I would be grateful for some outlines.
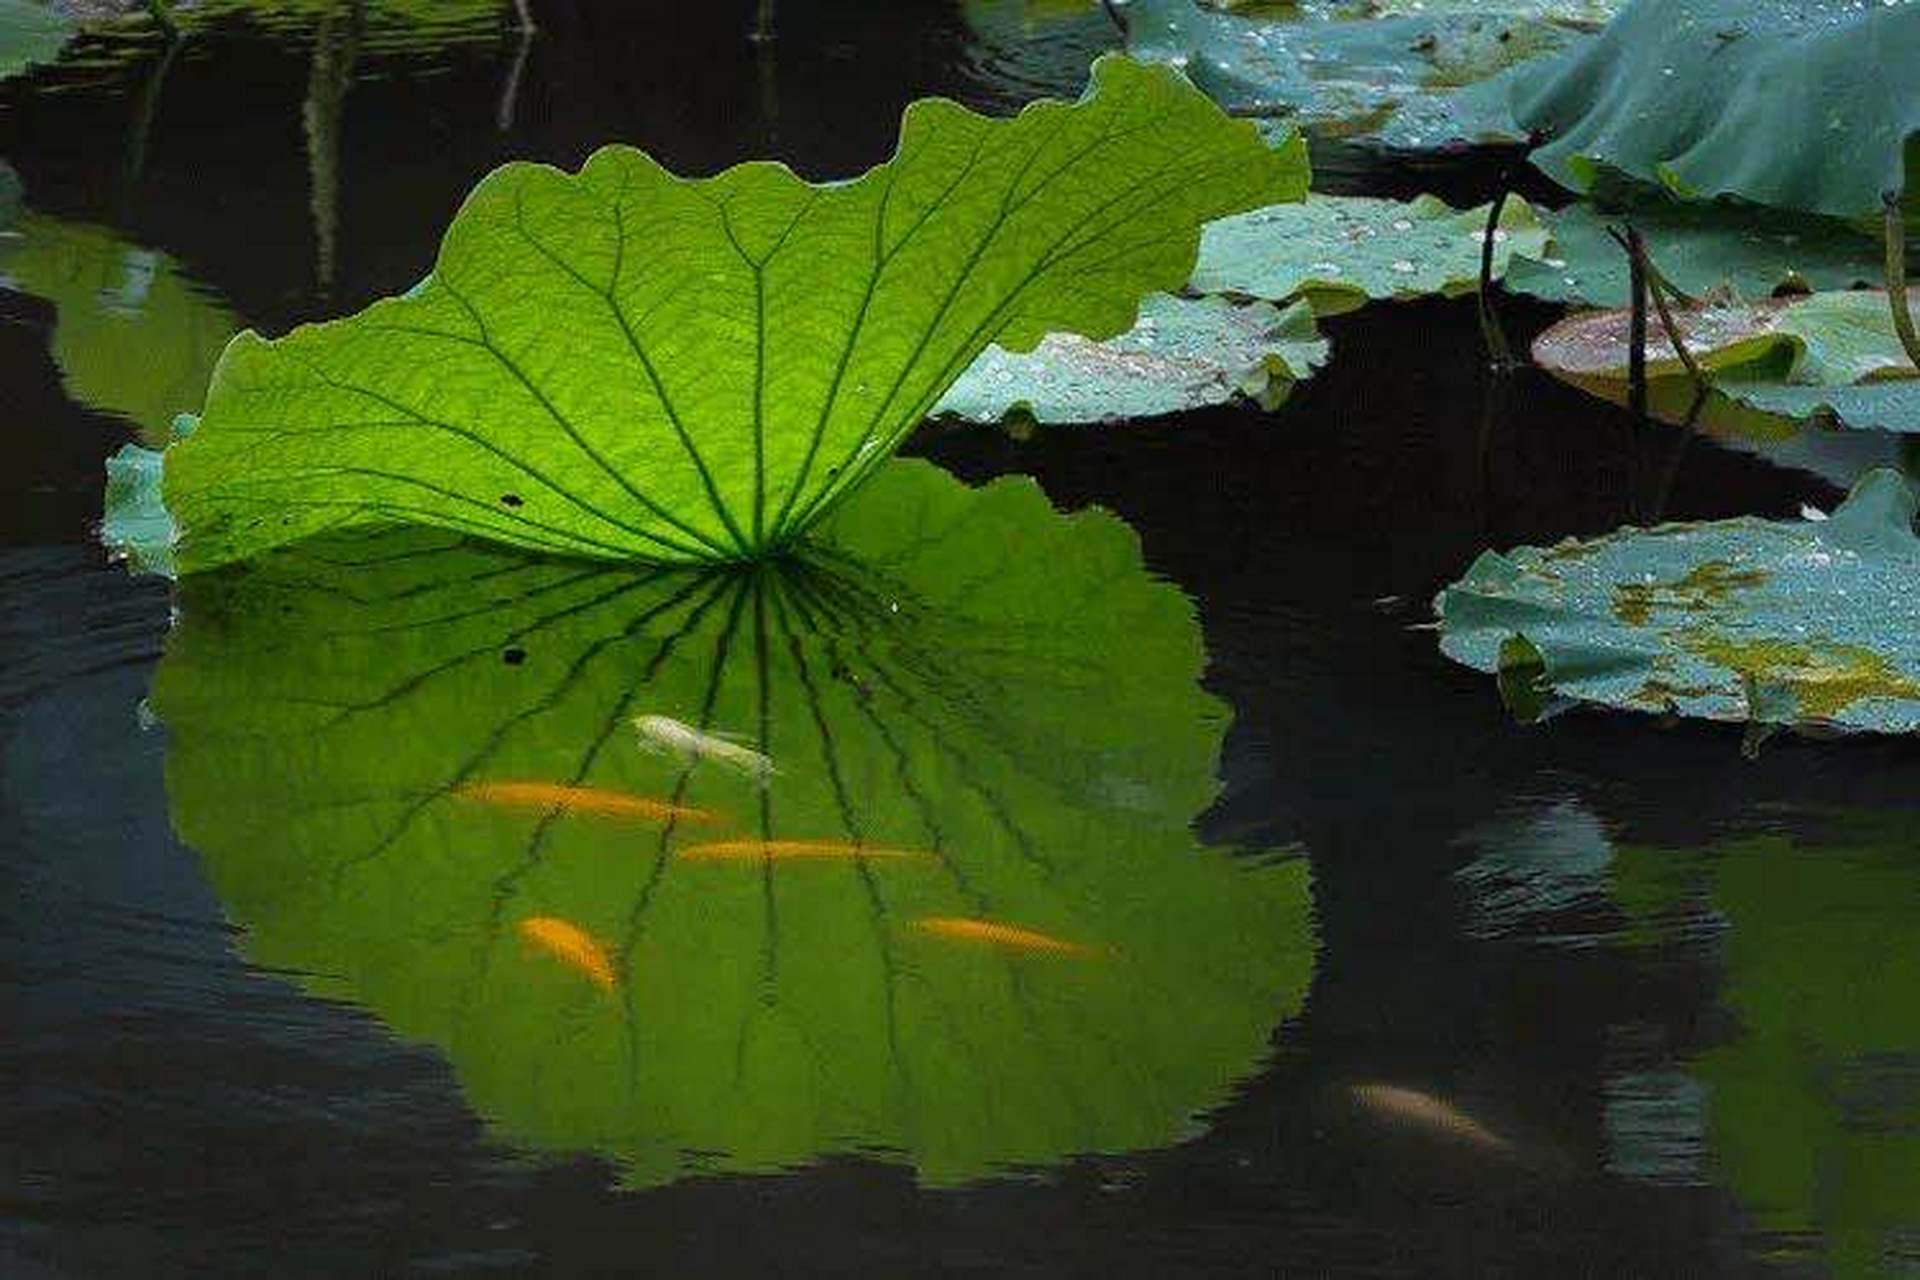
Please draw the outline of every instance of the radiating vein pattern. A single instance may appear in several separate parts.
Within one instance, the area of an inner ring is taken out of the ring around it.
[[[1273,1025],[1301,1002],[1314,959],[1304,859],[1243,861],[1197,846],[1189,824],[1214,796],[1222,710],[1196,683],[1204,660],[1188,602],[1145,573],[1131,531],[1103,512],[1059,517],[1028,480],[970,490],[923,463],[894,462],[825,522],[808,560],[722,569],[583,567],[428,529],[351,530],[188,580],[153,700],[169,731],[168,781],[175,819],[245,929],[250,959],[376,1011],[400,1034],[442,1047],[474,1104],[507,1139],[538,1148],[605,1151],[644,1184],[702,1169],[761,1170],[854,1151],[907,1163],[933,1183],[1176,1140],[1262,1061]],[[773,758],[771,774],[645,747],[632,721],[651,714]],[[979,946],[971,938],[1068,938],[1074,948]],[[546,793],[594,798],[590,806],[475,801]],[[591,962],[556,963],[554,938]]]
[[[1182,285],[1192,269],[1200,224],[1227,213],[1302,196],[1308,175],[1301,147],[1267,148],[1249,123],[1231,121],[1176,73],[1108,58],[1080,103],[1036,102],[1013,119],[989,120],[938,98],[908,108],[895,157],[852,182],[811,186],[777,163],[753,162],[702,180],[680,179],[631,146],[603,148],[576,175],[535,164],[508,164],[479,183],[452,223],[431,274],[416,289],[343,320],[303,327],[275,341],[244,333],[217,366],[198,429],[168,449],[163,490],[182,532],[181,570],[209,568],[346,523],[427,522],[519,546],[586,557],[675,563],[751,559],[789,543],[873,472],[989,343],[1025,351],[1051,330],[1106,338],[1130,328],[1141,295]]]

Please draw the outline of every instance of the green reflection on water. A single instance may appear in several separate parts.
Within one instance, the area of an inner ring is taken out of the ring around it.
[[[1720,1174],[1762,1231],[1761,1248],[1783,1257],[1816,1253],[1836,1276],[1889,1275],[1895,1256],[1911,1259],[1920,1243],[1920,931],[1920,821],[1911,813],[1849,822],[1831,837],[1805,841],[1774,835],[1729,841],[1704,854],[1622,848],[1614,865],[1617,900],[1635,917],[1633,938],[1659,942],[1705,904],[1723,920],[1724,1002],[1738,1023],[1732,1040],[1697,1057],[1689,1072],[1707,1087],[1707,1138]]]
[[[168,255],[132,244],[104,227],[70,222],[23,210],[0,243],[0,277],[22,292],[45,298],[58,309],[51,353],[63,375],[69,395],[94,407],[132,420],[148,443],[164,444],[175,414],[199,410],[213,366],[239,323],[225,304],[198,284]]]
[[[644,1185],[700,1169],[767,1170],[842,1151],[879,1152],[942,1184],[1085,1153],[1175,1142],[1263,1061],[1273,1025],[1300,1009],[1314,961],[1306,860],[1239,860],[1198,845],[1189,823],[1212,800],[1224,709],[1196,684],[1205,658],[1187,600],[1143,571],[1133,533],[1104,512],[1059,517],[1028,480],[970,490],[923,463],[893,463],[839,515],[808,560],[753,572],[650,571],[541,560],[420,530],[318,540],[230,573],[189,579],[153,699],[169,730],[168,782],[176,826],[204,857],[258,964],[291,970],[308,989],[365,1003],[401,1033],[445,1048],[472,1103],[508,1138],[540,1148],[605,1152]],[[462,785],[536,779],[619,791],[724,815],[706,825],[547,812],[462,798]],[[643,749],[631,719],[663,715],[770,756],[772,776]],[[911,858],[693,861],[682,850],[721,839],[830,840],[917,851]],[[1083,948],[1063,955],[931,934],[915,922],[951,916],[1013,924]],[[601,945],[612,984],[521,936],[525,920],[563,920]]]

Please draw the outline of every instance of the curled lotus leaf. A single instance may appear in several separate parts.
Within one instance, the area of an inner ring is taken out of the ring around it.
[[[1312,308],[1302,300],[1282,310],[1264,302],[1240,304],[1215,296],[1192,299],[1160,294],[1146,298],[1134,329],[1099,344],[1074,335],[1049,335],[1032,352],[1016,354],[992,346],[950,389],[935,412],[983,422],[996,422],[1019,409],[1039,423],[1099,422],[1181,412],[1246,397],[1271,410],[1284,400],[1294,384],[1326,361],[1330,344],[1318,335]]]
[[[970,489],[925,463],[897,461],[830,517],[801,554],[753,567],[652,567],[557,560],[418,526],[337,533],[180,583],[179,616],[150,701],[168,730],[167,784],[173,819],[239,923],[248,957],[321,996],[363,1004],[403,1037],[437,1046],[498,1138],[538,1151],[604,1153],[638,1186],[706,1171],[755,1172],[856,1155],[905,1165],[934,1185],[1181,1140],[1265,1060],[1275,1023],[1301,1007],[1314,962],[1308,861],[1293,855],[1251,857],[1200,846],[1190,824],[1214,799],[1225,709],[1198,685],[1205,657],[1189,601],[1145,570],[1133,531],[1100,510],[1062,517],[1024,477]]]
[[[1142,294],[1185,284],[1203,221],[1305,192],[1305,148],[1268,149],[1250,123],[1231,121],[1176,73],[1109,56],[1078,103],[1034,102],[1012,119],[990,120],[939,98],[909,106],[895,157],[853,181],[810,186],[778,163],[750,162],[708,179],[679,179],[632,147],[603,148],[576,174],[519,162],[494,171],[469,195],[449,229],[432,272],[416,289],[343,320],[303,327],[274,342],[243,332],[215,369],[198,430],[168,447],[162,488],[180,529],[179,568],[188,574],[326,531],[373,524],[426,523],[523,547],[590,558],[675,563],[757,559],[791,543],[873,472],[989,343],[1024,351],[1052,331],[1105,339],[1131,327]]]
[[[1526,662],[1536,668],[1530,683],[1561,698],[1624,709],[1753,724],[1895,733],[1920,732],[1920,540],[1913,527],[1917,499],[1911,483],[1896,470],[1871,471],[1830,518],[1775,522],[1752,518],[1629,529],[1598,539],[1484,555],[1436,600],[1443,652],[1457,662],[1493,674]]]
[[[1520,125],[1548,139],[1531,154],[1533,163],[1564,186],[1585,192],[1614,172],[1690,199],[1729,195],[1762,205],[1852,220],[1879,216],[1883,193],[1916,190],[1907,179],[1907,158],[1920,131],[1920,84],[1910,70],[1920,62],[1920,4],[1821,0],[1634,0],[1593,42],[1561,59],[1517,71],[1512,105]]]
[[[1749,303],[1721,302],[1674,310],[1675,327],[1698,364],[1712,375],[1715,393],[1751,409],[1788,419],[1824,418],[1835,424],[1920,433],[1920,375],[1897,336],[1886,292],[1855,289]],[[1537,338],[1532,352],[1541,367],[1574,385],[1617,401],[1629,373],[1631,316],[1625,309],[1576,315],[1553,326]],[[1687,378],[1684,367],[1658,320],[1651,322],[1645,349],[1647,377],[1655,387]],[[1686,401],[1689,387],[1662,386],[1660,396],[1670,404]]]

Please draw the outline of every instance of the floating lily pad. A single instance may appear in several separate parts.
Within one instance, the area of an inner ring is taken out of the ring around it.
[[[1910,71],[1920,63],[1920,5],[1849,0],[1636,0],[1587,47],[1516,75],[1514,105],[1518,122],[1550,139],[1531,154],[1534,163],[1558,182],[1583,192],[1611,170],[1691,198],[1734,195],[1755,203],[1848,219],[1876,217],[1885,191],[1917,190],[1905,177],[1905,152],[1920,130],[1920,81]]]
[[[1198,685],[1205,657],[1189,601],[1144,570],[1133,532],[1102,511],[1061,517],[1024,477],[969,489],[923,462],[894,462],[828,520],[804,557],[748,569],[651,569],[548,560],[422,528],[331,535],[220,573],[188,577],[151,701],[167,727],[171,814],[239,924],[247,956],[319,994],[364,1004],[402,1035],[444,1050],[467,1097],[500,1138],[542,1151],[604,1153],[638,1186],[705,1171],[757,1172],[851,1154],[910,1166],[924,1182],[949,1184],[1087,1154],[1177,1142],[1265,1060],[1273,1025],[1302,1006],[1314,958],[1308,863],[1298,856],[1240,857],[1198,845],[1189,824],[1213,800],[1225,709]],[[711,749],[674,752],[635,732],[640,717]],[[768,758],[769,769],[731,768],[740,751]]]
[[[1201,88],[1232,111],[1266,116],[1396,148],[1427,149],[1526,139],[1510,110],[1505,75],[1518,65],[1564,51],[1591,38],[1554,14],[1561,5],[1431,5],[1396,16],[1377,16],[1369,6],[1307,3],[1256,13],[1220,13],[1189,0],[1125,0],[1115,6],[1127,26],[1129,51],[1137,57],[1181,65]]]
[[[1185,284],[1203,221],[1305,191],[1304,146],[1276,152],[1169,71],[1109,56],[1095,64],[1090,92],[1077,103],[1034,102],[1012,119],[988,119],[936,98],[910,105],[895,158],[854,181],[809,186],[777,163],[745,163],[710,179],[678,179],[632,147],[606,147],[575,174],[511,163],[483,179],[458,213],[424,284],[345,320],[303,327],[272,343],[244,333],[228,347],[213,376],[199,430],[168,449],[163,489],[182,532],[179,567],[189,573],[348,524],[428,523],[530,548],[601,559],[694,562],[758,558],[788,545],[881,464],[989,343],[1028,350],[1050,331],[1107,339],[1131,327],[1141,295]]]
[[[1302,202],[1268,207],[1218,220],[1206,226],[1191,284],[1197,290],[1284,301],[1304,297],[1320,315],[1352,311],[1370,300],[1465,294],[1477,289],[1488,207],[1459,211],[1433,196],[1421,196],[1410,202],[1313,194]],[[1494,269],[1497,276],[1517,252],[1543,253],[1548,234],[1526,201],[1510,197],[1495,232]]]
[[[1606,538],[1482,555],[1462,580],[1439,594],[1443,653],[1490,674],[1517,665],[1517,640],[1538,664],[1537,685],[1561,697],[1618,708],[1769,725],[1816,726],[1899,734],[1920,731],[1920,539],[1914,534],[1915,492],[1903,475],[1885,468],[1868,474],[1830,519],[1781,522],[1748,519],[1625,530]]]
[[[950,389],[934,412],[991,423],[1020,408],[1040,423],[1099,422],[1181,412],[1246,397],[1272,409],[1285,399],[1293,385],[1326,361],[1330,345],[1317,334],[1312,308],[1302,301],[1281,310],[1262,302],[1238,305],[1218,296],[1191,299],[1156,293],[1143,301],[1138,322],[1128,333],[1098,343],[1073,335],[1049,335],[1031,353],[1015,354],[991,346]]]
[[[108,229],[25,212],[15,222],[12,235],[0,239],[0,275],[15,289],[47,299],[58,312],[50,349],[70,396],[95,408],[130,419],[149,443],[165,444],[175,415],[200,409],[212,368],[239,325],[226,303],[190,278],[180,264],[162,252],[132,244]]]
[[[1886,292],[1862,289],[1751,303],[1727,303],[1674,311],[1675,324],[1699,365],[1715,373],[1714,390],[1742,405],[1788,419],[1824,418],[1837,425],[1920,433],[1920,371],[1911,363],[1895,331]],[[1574,385],[1617,401],[1627,378],[1630,349],[1630,312],[1622,310],[1581,314],[1558,323],[1537,338],[1533,350],[1539,365]],[[1647,375],[1654,385],[1685,378],[1684,368],[1659,322],[1652,321],[1646,345]],[[1667,403],[1680,404],[1691,396],[1690,386],[1663,388]]]
[[[1609,214],[1584,201],[1559,212],[1540,214],[1552,237],[1542,250],[1517,251],[1503,278],[1507,289],[1549,300],[1618,308],[1630,304],[1628,256],[1607,232],[1630,221],[1643,235],[1650,256],[1667,280],[1689,294],[1700,297],[1720,288],[1757,301],[1785,288],[1800,292],[1845,289],[1884,281],[1883,249],[1879,241],[1842,222],[1727,204],[1685,205],[1671,202]]]
[[[1878,817],[1827,817],[1817,840],[1770,835],[1729,841],[1709,851],[1622,848],[1613,867],[1617,895],[1652,941],[1669,944],[1693,919],[1711,918],[1716,970],[1724,975],[1725,1030],[1713,1047],[1683,1065],[1704,1088],[1705,1136],[1716,1169],[1753,1223],[1755,1247],[1770,1263],[1843,1278],[1898,1274],[1884,1266],[1920,1233],[1920,973],[1914,961],[1914,920],[1920,917],[1920,862],[1913,857],[1917,814],[1899,812]]]

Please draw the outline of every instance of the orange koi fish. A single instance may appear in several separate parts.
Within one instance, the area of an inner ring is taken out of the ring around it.
[[[661,823],[672,821],[705,824],[718,820],[712,812],[612,790],[573,786],[541,781],[496,781],[465,784],[453,792],[463,799],[510,808],[533,808],[611,818],[625,818]]]
[[[684,860],[701,861],[812,860],[839,859],[918,859],[928,856],[920,851],[864,845],[860,843],[819,840],[727,840],[690,846],[679,851],[678,857]]]
[[[1409,1126],[1436,1136],[1453,1139],[1494,1152],[1507,1152],[1513,1147],[1509,1140],[1493,1132],[1443,1099],[1414,1089],[1383,1083],[1352,1084],[1349,1090],[1353,1099],[1362,1109],[1383,1120]]]
[[[534,916],[521,920],[517,927],[521,936],[581,973],[603,990],[612,990],[617,984],[614,968],[603,945],[574,924],[556,917]]]
[[[1061,939],[1033,930],[988,920],[958,917],[925,917],[915,921],[915,928],[921,932],[947,940],[971,943],[1024,952],[1065,956],[1085,956],[1094,954],[1095,948]]]

